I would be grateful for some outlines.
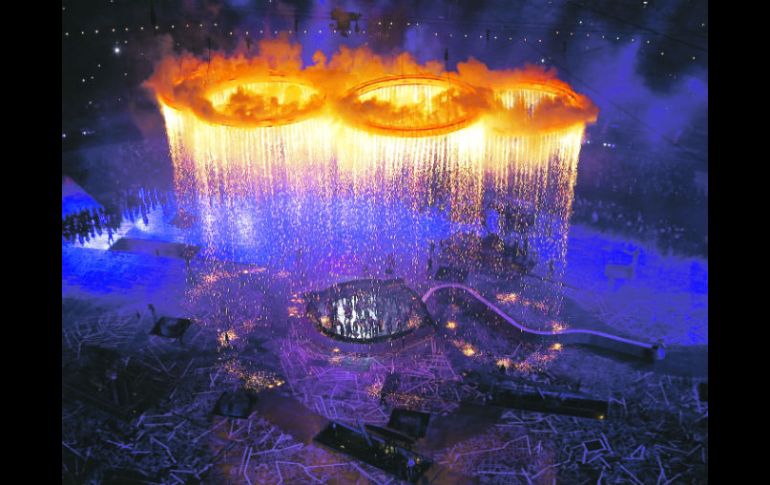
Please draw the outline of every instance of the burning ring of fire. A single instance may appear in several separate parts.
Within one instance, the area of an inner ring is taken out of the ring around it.
[[[478,120],[481,110],[468,101],[479,95],[472,86],[454,79],[427,74],[418,75],[389,76],[368,81],[353,88],[340,102],[340,111],[349,123],[380,134],[413,137],[429,136],[449,133],[462,129]]]
[[[533,134],[541,135],[584,126],[595,119],[595,107],[589,99],[576,93],[567,85],[557,80],[551,80],[547,82],[532,82],[520,81],[493,89],[493,100],[487,114],[489,119],[488,125],[495,132],[511,135]]]
[[[308,83],[276,74],[266,77],[251,79],[235,79],[220,83],[204,91],[203,96],[208,103],[196,103],[194,111],[200,117],[209,119],[220,125],[253,128],[286,125],[307,119],[318,112],[324,106],[324,97],[319,91]]]
[[[207,61],[189,55],[164,57],[145,86],[153,90],[162,107],[171,109],[212,128],[263,129],[293,125],[312,119],[329,126],[342,124],[378,135],[419,138],[452,134],[478,123],[486,134],[496,133],[505,136],[538,136],[584,126],[595,121],[598,110],[588,98],[573,91],[569,85],[557,79],[552,72],[533,65],[517,70],[492,70],[476,60],[458,63],[456,71],[447,71],[433,60],[421,65],[407,54],[387,58],[378,56],[365,48],[352,49],[342,48],[329,59],[317,52],[312,65],[303,67],[300,46],[281,39],[260,41],[258,56],[246,55],[242,51],[229,57],[218,53]]]

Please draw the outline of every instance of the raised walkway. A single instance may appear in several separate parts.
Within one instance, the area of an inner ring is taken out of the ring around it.
[[[535,340],[547,342],[551,341],[566,344],[583,344],[602,348],[642,358],[654,360],[661,360],[666,356],[662,345],[637,341],[599,331],[584,329],[567,329],[559,332],[538,330],[529,328],[522,325],[472,288],[458,283],[444,283],[431,288],[422,296],[422,300],[425,304],[438,290],[451,289],[461,290],[469,294],[518,330],[525,336]]]

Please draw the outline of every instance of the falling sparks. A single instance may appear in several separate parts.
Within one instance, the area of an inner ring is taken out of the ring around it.
[[[239,338],[235,331],[231,329],[218,333],[218,341],[220,347],[226,347],[230,346],[232,342]]]
[[[266,272],[266,268],[262,267],[255,267],[253,268],[245,269],[241,271],[241,274],[247,275],[248,274],[258,274]]]
[[[257,323],[253,320],[247,319],[243,321],[242,321],[240,325],[240,326],[244,332],[249,332],[253,330],[257,327]]]
[[[450,342],[467,357],[472,357],[477,354],[477,349],[471,344],[462,340],[455,339]]]
[[[226,372],[233,377],[242,381],[245,389],[252,391],[257,392],[282,386],[286,382],[274,373],[267,371],[249,371],[245,369],[243,364],[234,360],[225,362],[223,367]]]
[[[476,350],[473,346],[469,344],[465,344],[462,348],[462,352],[465,356],[470,357],[474,356],[476,354]]]
[[[517,371],[525,373],[540,372],[544,371],[550,363],[555,360],[558,352],[545,352],[539,351],[531,354],[525,359],[523,361],[517,362],[513,366]]]
[[[373,399],[379,399],[381,396],[381,392],[384,385],[382,381],[378,379],[370,385],[366,387],[366,392],[369,397]]]
[[[547,370],[548,366],[558,357],[563,348],[563,344],[559,342],[555,342],[549,346],[547,350],[542,350],[531,353],[523,360],[513,363],[513,368],[518,371],[527,374],[527,373],[540,372]],[[500,365],[500,361],[498,361],[498,365]]]
[[[257,392],[258,392],[266,388],[270,389],[281,386],[286,382],[267,373],[253,373],[245,376],[244,388]]]
[[[552,310],[548,303],[544,301],[536,301],[522,298],[517,301],[527,308],[532,308],[544,314],[548,314]]]
[[[457,72],[447,72],[439,61],[420,65],[406,53],[393,58],[382,58],[365,49],[343,49],[329,59],[317,52],[313,65],[303,68],[299,46],[282,40],[261,41],[256,57],[241,53],[228,57],[216,54],[206,61],[189,56],[163,59],[146,85],[155,91],[165,121],[179,203],[197,214],[212,249],[224,241],[250,241],[256,228],[250,211],[224,205],[222,197],[254,197],[258,202],[294,196],[296,206],[283,206],[290,223],[312,227],[300,221],[299,210],[331,217],[334,198],[350,197],[354,203],[401,204],[412,210],[415,224],[426,207],[442,209],[455,228],[482,228],[486,195],[511,202],[533,216],[526,224],[528,243],[553,281],[561,278],[566,264],[566,246],[578,158],[586,124],[596,121],[597,108],[542,66],[515,71],[493,71],[475,60],[457,64]],[[494,230],[504,235],[516,231],[522,216],[505,213]],[[276,275],[288,279],[293,273],[281,268]],[[337,231],[331,224],[318,230]]]

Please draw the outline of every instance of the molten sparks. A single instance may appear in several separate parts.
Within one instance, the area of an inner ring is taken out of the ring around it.
[[[225,362],[223,369],[233,377],[242,381],[245,389],[257,392],[270,388],[278,387],[284,384],[285,381],[273,373],[266,371],[250,371],[245,368],[243,364],[237,361],[232,360]]]
[[[419,316],[415,315],[415,316],[410,317],[407,323],[407,328],[412,329],[418,328],[419,327],[422,320]]]
[[[383,382],[377,379],[374,383],[366,387],[366,391],[368,396],[373,399],[380,398],[383,386]]]
[[[515,293],[501,293],[496,295],[498,302],[503,303],[513,304],[517,302],[519,298],[517,294]]]
[[[551,327],[553,332],[558,333],[562,332],[567,329],[567,325],[557,321],[552,321],[551,323]]]
[[[420,65],[408,53],[392,58],[379,57],[365,48],[343,48],[329,59],[319,52],[313,56],[314,64],[303,67],[300,46],[281,39],[260,41],[257,56],[213,54],[206,60],[187,55],[163,59],[145,85],[154,91],[164,117],[180,204],[196,213],[213,249],[222,240],[250,241],[256,229],[249,211],[216,206],[224,195],[246,195],[261,200],[300,195],[321,205],[342,193],[355,199],[370,197],[401,203],[418,213],[428,208],[446,210],[452,223],[482,226],[487,191],[497,200],[508,200],[536,215],[527,225],[530,243],[553,280],[564,274],[568,232],[579,153],[586,124],[595,122],[598,111],[588,98],[577,93],[542,67],[495,71],[474,60],[459,63],[456,72],[447,72],[437,60]],[[521,222],[520,216],[507,214],[498,219],[496,231],[502,234]],[[237,234],[220,234],[221,216],[232,218]],[[290,277],[285,269],[276,275]]]
[[[462,351],[465,356],[470,357],[474,356],[476,353],[476,349],[472,346],[473,345],[467,344],[462,347]]]
[[[535,352],[531,354],[525,359],[514,364],[513,367],[518,371],[526,373],[543,371],[556,359],[559,353],[563,348],[563,344],[556,342],[547,349],[551,352]],[[500,365],[500,361],[498,361],[498,365]]]
[[[226,347],[230,345],[234,341],[239,338],[234,330],[230,329],[223,332],[220,332],[218,336],[218,340],[220,347]]]
[[[242,270],[241,274],[253,274],[264,273],[267,269],[263,267],[253,267],[255,268],[250,268],[248,269]]]
[[[296,318],[301,316],[300,309],[299,307],[295,306],[289,306],[288,309],[288,313],[289,317],[291,317]]]
[[[453,330],[457,328],[457,323],[454,321],[451,320],[447,322],[446,327],[447,328]]]

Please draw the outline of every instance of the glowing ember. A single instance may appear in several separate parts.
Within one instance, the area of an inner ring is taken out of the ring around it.
[[[514,368],[519,371],[526,373],[543,371],[556,359],[561,348],[561,344],[557,343],[548,348],[553,352],[538,351],[531,354],[524,360],[514,364]]]
[[[451,320],[447,322],[446,327],[447,328],[453,330],[457,328],[457,323],[454,321]]]
[[[475,356],[476,352],[475,348],[471,345],[467,344],[462,347],[462,351],[464,355],[470,357]]]
[[[366,387],[366,391],[368,396],[373,399],[380,398],[383,386],[383,382],[377,379],[374,383]]]
[[[246,269],[241,271],[242,274],[253,274],[264,273],[267,269],[263,267],[256,267],[254,268]]]
[[[548,313],[550,309],[548,305],[544,302],[538,301],[527,301],[523,302],[525,306],[532,307],[544,314]]]
[[[407,323],[407,327],[411,329],[415,329],[419,327],[421,325],[422,319],[420,316],[412,315],[414,316],[410,317]]]
[[[301,316],[300,312],[300,308],[296,306],[292,306],[288,307],[288,316],[296,318]]]
[[[243,381],[244,388],[255,392],[259,392],[267,388],[274,388],[282,385],[286,382],[277,375],[267,371],[257,371],[251,372],[245,369],[243,364],[235,360],[231,360],[224,363],[224,370],[233,377]]]
[[[517,294],[515,293],[501,293],[496,295],[497,300],[502,303],[507,303],[512,304],[517,302],[519,298]]]
[[[554,321],[551,322],[552,331],[557,333],[562,332],[567,329],[567,325],[564,324],[560,322]]]
[[[230,345],[234,341],[239,338],[234,330],[230,329],[223,332],[220,332],[218,336],[218,340],[220,347],[226,347]]]

